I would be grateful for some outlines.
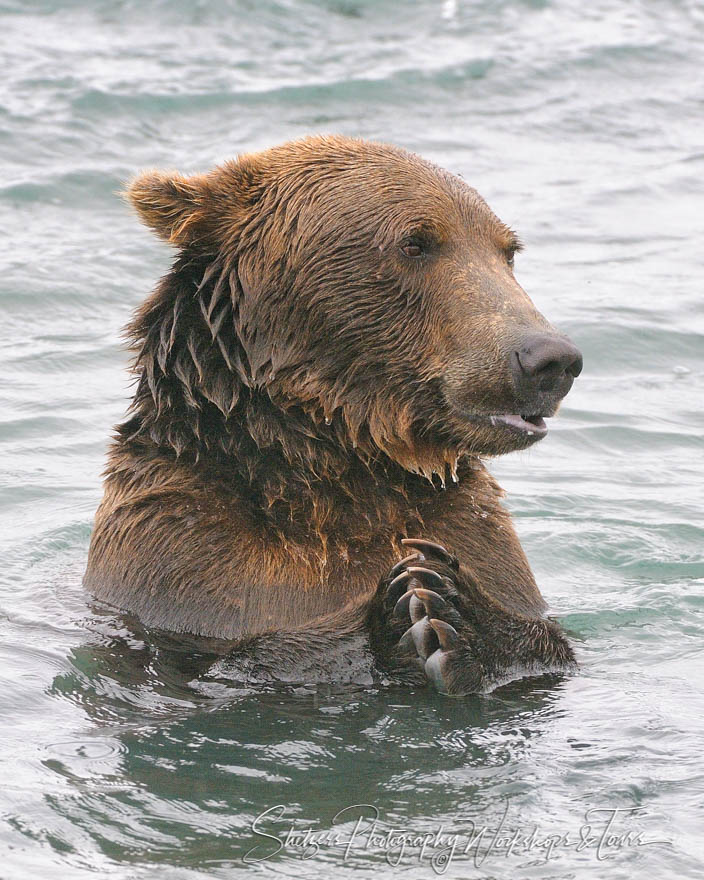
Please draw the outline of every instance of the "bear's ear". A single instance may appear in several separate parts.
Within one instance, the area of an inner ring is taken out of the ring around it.
[[[208,238],[208,228],[213,219],[210,207],[213,197],[212,181],[209,175],[195,175],[186,177],[175,172],[159,171],[148,171],[136,176],[129,184],[125,192],[126,197],[138,213],[142,221],[166,241],[181,248],[195,244],[200,240]]]

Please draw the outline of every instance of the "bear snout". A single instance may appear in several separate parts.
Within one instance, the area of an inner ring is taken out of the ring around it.
[[[512,354],[511,367],[515,384],[520,396],[530,397],[540,393],[547,393],[562,398],[569,392],[574,379],[582,372],[583,360],[581,352],[566,336],[544,333],[527,335]]]

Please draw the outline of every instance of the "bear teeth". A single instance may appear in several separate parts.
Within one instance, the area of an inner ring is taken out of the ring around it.
[[[542,434],[548,431],[544,420],[540,415],[525,416],[516,414],[505,414],[498,416],[491,416],[491,423],[495,425],[500,423],[529,434]]]

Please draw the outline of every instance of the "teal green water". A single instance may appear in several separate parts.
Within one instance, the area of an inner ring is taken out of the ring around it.
[[[31,877],[89,878],[374,877],[580,878],[695,877],[704,869],[703,810],[704,358],[704,136],[701,64],[704,14],[698,2],[535,0],[408,0],[179,0],[148,3],[95,0],[0,0],[0,261],[0,651],[2,880]],[[151,165],[199,171],[235,154],[320,130],[394,141],[462,174],[527,242],[516,273],[541,310],[582,347],[586,366],[545,441],[531,451],[492,462],[544,595],[575,641],[582,668],[576,677],[524,680],[481,697],[452,700],[425,691],[241,691],[199,672],[186,642],[157,640],[136,624],[91,607],[80,585],[107,440],[130,395],[119,329],[169,263],[168,249],[150,238],[113,194],[134,171]],[[288,836],[290,827],[327,832],[327,837]]]

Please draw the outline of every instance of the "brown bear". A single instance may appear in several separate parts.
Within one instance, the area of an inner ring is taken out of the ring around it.
[[[342,137],[320,135],[241,157],[201,176],[149,171],[133,180],[126,195],[144,222],[178,250],[178,258],[129,326],[137,384],[128,419],[116,431],[90,548],[85,583],[96,597],[135,614],[148,626],[214,637],[242,679],[339,680],[360,678],[432,684],[451,695],[481,691],[518,674],[571,668],[575,657],[559,626],[543,617],[545,606],[501,500],[501,492],[480,459],[528,447],[546,435],[545,418],[553,415],[581,369],[581,353],[546,321],[514,278],[513,261],[520,241],[463,180],[400,148]]]

